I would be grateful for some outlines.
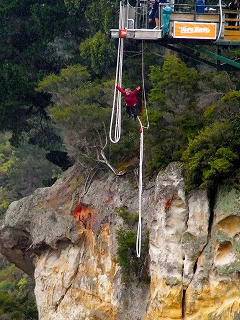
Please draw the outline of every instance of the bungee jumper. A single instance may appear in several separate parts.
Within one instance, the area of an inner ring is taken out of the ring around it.
[[[135,118],[133,119],[136,120],[137,118],[137,112],[136,108],[137,104],[137,94],[140,89],[140,86],[139,86],[134,90],[133,91],[129,88],[123,89],[116,83],[116,88],[124,95],[124,99],[126,104],[126,111],[130,119],[131,116]]]
[[[143,40],[142,43],[142,102],[141,114],[144,108],[146,116],[145,121],[147,122],[146,126],[143,125],[141,119],[143,115],[138,116],[136,107],[138,102],[137,97],[137,93],[141,88],[139,85],[133,92],[130,88],[125,89],[121,88],[122,82],[123,53],[123,38],[119,38],[118,48],[118,52],[115,83],[112,110],[109,132],[109,138],[111,142],[115,144],[118,143],[121,137],[121,94],[123,94],[126,106],[126,111],[129,117],[133,116],[135,120],[138,119],[140,126],[139,133],[140,133],[139,176],[139,207],[138,222],[136,244],[136,249],[137,257],[141,257],[141,234],[142,212],[142,178],[143,156],[143,140],[144,128],[148,129],[149,127],[148,113],[147,110],[145,89],[144,72],[144,59]]]

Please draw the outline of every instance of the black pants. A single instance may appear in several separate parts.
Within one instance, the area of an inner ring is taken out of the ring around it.
[[[136,107],[137,106],[131,106],[133,107],[126,106],[126,111],[130,119],[131,116],[133,116],[136,121],[137,116]]]

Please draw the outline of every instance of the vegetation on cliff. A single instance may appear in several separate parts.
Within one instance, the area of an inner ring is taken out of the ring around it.
[[[17,320],[15,319],[23,320],[27,319],[38,320],[38,314],[34,295],[33,294],[33,280],[13,265],[8,263],[4,257],[0,254],[0,319],[5,320]]]
[[[149,244],[148,246],[149,240],[148,233],[142,235],[141,256],[136,259],[136,238],[137,230],[138,214],[133,212],[129,212],[127,207],[121,206],[120,208],[116,208],[116,212],[123,220],[123,224],[117,229],[116,234],[116,238],[118,243],[117,254],[117,263],[121,266],[122,270],[122,279],[125,284],[128,285],[133,282],[149,281]]]

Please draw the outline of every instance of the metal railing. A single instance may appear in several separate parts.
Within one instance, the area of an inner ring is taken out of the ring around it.
[[[149,1],[141,1],[138,6],[133,7],[128,3],[124,4],[121,2],[124,25],[124,29],[140,29],[149,28],[149,15],[151,11],[151,5]],[[192,13],[196,15],[202,14],[203,15],[221,14],[219,5],[204,5],[204,12],[198,12],[196,5],[184,4],[179,4],[163,3],[165,4],[160,4],[159,9],[159,28],[163,24],[162,9],[166,6],[170,6],[173,12],[176,12],[184,14]],[[220,17],[219,20],[220,22]]]

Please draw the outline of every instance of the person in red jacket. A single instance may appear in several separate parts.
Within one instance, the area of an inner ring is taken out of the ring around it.
[[[137,94],[140,89],[140,86],[139,86],[134,90],[132,92],[130,88],[125,89],[125,90],[116,84],[116,88],[124,95],[124,99],[126,104],[126,111],[129,117],[129,119],[132,115],[136,121],[137,115],[136,107],[137,105]]]

